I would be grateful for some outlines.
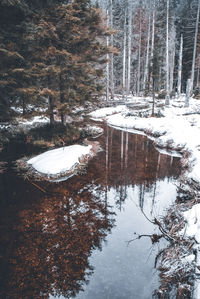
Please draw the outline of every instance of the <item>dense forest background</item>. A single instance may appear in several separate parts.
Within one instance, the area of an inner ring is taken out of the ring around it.
[[[54,109],[56,108],[60,115],[63,124],[65,120],[65,115],[70,113],[76,106],[85,104],[101,91],[103,86],[100,80],[103,74],[103,66],[106,61],[106,54],[109,50],[105,43],[103,43],[104,37],[109,34],[107,29],[104,25],[100,10],[91,5],[89,0],[61,1],[42,0],[38,1],[22,0],[2,0],[0,3],[0,74],[0,103],[1,119],[9,119],[12,114],[12,108],[21,107],[24,115],[29,104],[31,105],[43,108],[48,107],[48,113],[52,124],[54,121]]]
[[[91,101],[96,102],[99,94],[107,94],[107,99],[114,98],[115,94],[128,95],[151,95],[154,90],[160,97],[171,96],[186,91],[187,83],[190,77],[191,92],[198,93],[200,64],[199,33],[199,0],[92,0],[57,1],[45,0],[38,1],[24,0],[0,0],[0,116],[1,120],[6,120],[13,116],[13,107],[21,107],[25,115],[28,105],[46,108],[52,124],[54,120],[54,110],[58,111],[63,124],[65,120],[65,116],[71,113],[76,106],[87,106]]]
[[[130,90],[133,94],[140,95],[149,94],[154,86],[156,92],[167,91],[168,88],[169,95],[173,95],[177,92],[185,92],[188,78],[192,80],[191,92],[199,87],[199,67],[200,63],[199,48],[199,0],[155,0],[110,0],[108,1],[100,0],[95,2],[105,11],[109,20],[109,25],[117,30],[113,37],[109,39],[109,44],[116,46],[119,50],[119,54],[116,58],[111,56],[110,61],[109,73],[110,89],[114,88],[113,92],[124,92],[130,94]]]

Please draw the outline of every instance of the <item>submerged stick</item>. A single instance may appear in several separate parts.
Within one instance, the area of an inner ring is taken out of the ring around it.
[[[46,190],[41,187],[35,183],[34,183],[31,181],[30,180],[27,176],[25,178],[33,185],[38,189],[44,193],[47,193]]]

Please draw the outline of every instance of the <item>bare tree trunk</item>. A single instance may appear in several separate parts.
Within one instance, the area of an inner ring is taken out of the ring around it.
[[[64,102],[64,97],[63,90],[64,86],[63,85],[63,80],[62,75],[60,72],[59,81],[60,97],[60,103],[63,104]],[[61,106],[61,111],[60,115],[61,119],[61,122],[64,126],[66,119],[66,117],[64,111],[63,112],[62,108]]]
[[[168,105],[170,104],[170,100],[169,87],[170,89],[169,84],[169,0],[167,0],[167,9],[166,26],[166,97],[165,104]]]
[[[193,56],[192,67],[191,76],[190,93],[192,93],[193,92],[194,78],[195,67],[196,55],[197,44],[198,32],[199,19],[200,7],[200,0],[198,2],[198,8],[196,20],[195,35],[194,43]]]
[[[151,72],[150,81],[151,89],[153,92],[153,60],[154,52],[155,36],[155,0],[153,0],[153,6],[152,21],[152,30],[151,45],[151,55],[150,53],[151,61]]]
[[[55,123],[53,109],[54,109],[54,105],[52,96],[50,94],[48,97],[49,110],[50,124],[53,125]],[[51,83],[50,80],[50,76],[48,76],[47,79],[48,83],[48,87],[50,87]]]
[[[198,89],[199,85],[199,81],[200,69],[200,55],[199,53],[198,60],[198,64],[197,77],[197,83],[196,84]]]
[[[183,35],[181,35],[180,45],[179,56],[178,72],[178,80],[177,89],[178,97],[180,97],[181,91],[182,84],[181,86],[182,78],[182,67],[183,51]]]
[[[156,115],[155,114],[155,78],[153,78],[152,91],[153,89],[153,96],[152,111],[152,116]]]
[[[191,79],[188,79],[187,81],[186,96],[185,103],[185,107],[189,107],[189,102],[191,90]]]
[[[140,7],[139,14],[139,41],[138,56],[138,71],[137,86],[137,95],[139,95],[140,91],[140,84],[141,68],[141,9]]]
[[[114,56],[112,52],[110,55],[111,59],[110,60],[110,84],[111,94],[111,98],[114,99]],[[110,26],[112,30],[113,28],[113,0],[110,0]],[[111,47],[113,47],[113,40],[114,38],[112,33],[110,40]]]
[[[110,100],[109,99],[109,54],[107,54],[106,59],[107,57],[106,70],[106,101]],[[107,28],[109,25],[109,16],[108,9],[106,14],[107,16]],[[109,45],[109,38],[107,35],[106,40],[107,48]]]
[[[150,41],[150,37],[151,21],[151,14],[149,14],[148,29],[147,43],[146,58],[145,66],[144,77],[143,87],[143,91],[145,91],[146,87],[146,82],[148,77],[149,67],[149,51]]]
[[[124,97],[126,85],[126,11],[125,13],[124,28],[124,39],[123,54],[123,81],[122,85],[123,93],[123,99]]]
[[[48,97],[49,109],[50,123],[52,125],[55,123],[53,109],[53,100],[51,96]]]
[[[132,2],[130,3],[129,1],[130,5],[129,3],[129,8],[128,25],[128,61],[127,78],[127,95],[130,95],[130,89],[131,73],[131,53],[132,37]]]
[[[175,57],[175,42],[173,41],[172,53],[171,54],[170,69],[170,94],[173,90],[174,77],[174,73]]]

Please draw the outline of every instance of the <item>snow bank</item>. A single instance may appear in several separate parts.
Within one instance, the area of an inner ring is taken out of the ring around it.
[[[76,145],[71,145],[73,146],[69,146],[52,150],[48,151],[33,158],[27,161],[28,164],[32,165],[33,168],[37,171],[43,174],[48,175],[57,175],[68,172],[68,171],[72,170],[83,157],[84,156],[89,154],[92,147],[91,145],[86,146]]]
[[[191,171],[187,174],[189,178],[197,182],[200,182],[200,139],[197,137],[200,136],[200,100],[190,99],[190,107],[184,107],[184,97],[171,101],[171,106],[163,108],[162,113],[163,117],[158,118],[154,117],[143,118],[136,116],[131,116],[127,107],[123,106],[118,106],[114,108],[103,108],[92,113],[92,117],[105,118],[110,126],[116,127],[128,130],[138,130],[138,132],[142,132],[148,136],[153,136],[155,145],[160,148],[165,148],[178,151],[182,153],[186,151],[190,153],[189,163],[191,167]]]
[[[184,230],[184,234],[189,237],[194,237],[198,244],[199,242],[200,244],[200,204],[197,204],[192,207],[192,208],[187,211],[183,212],[184,217],[187,222],[186,226]]]
[[[92,112],[88,115],[91,115],[89,116],[95,119],[102,118],[106,117],[106,116],[110,115],[124,111],[128,110],[127,109],[125,105],[120,105],[116,107],[108,107],[96,110],[97,111]]]

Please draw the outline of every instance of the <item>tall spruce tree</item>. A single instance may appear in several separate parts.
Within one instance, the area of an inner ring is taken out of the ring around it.
[[[41,104],[48,105],[48,110],[51,122],[54,123],[54,116],[53,111],[55,107],[60,111],[61,119],[64,124],[65,114],[69,114],[76,105],[84,105],[84,103],[93,99],[94,94],[99,93],[102,89],[99,79],[103,74],[103,66],[106,61],[105,56],[107,52],[112,50],[107,48],[104,42],[105,36],[109,34],[108,30],[103,24],[100,9],[92,6],[89,0],[84,0],[66,1],[61,5],[61,1],[26,1],[4,1],[0,3],[0,8],[5,6],[8,10],[12,8],[11,18],[9,21],[11,25],[8,32],[5,31],[9,28],[4,23],[0,32],[0,37],[1,45],[0,50],[3,58],[0,62],[1,66],[0,79],[1,96],[0,105],[4,107],[2,115],[5,116],[12,104],[22,106],[25,114],[27,104],[31,103],[37,106]],[[16,24],[12,23],[14,19]]]

